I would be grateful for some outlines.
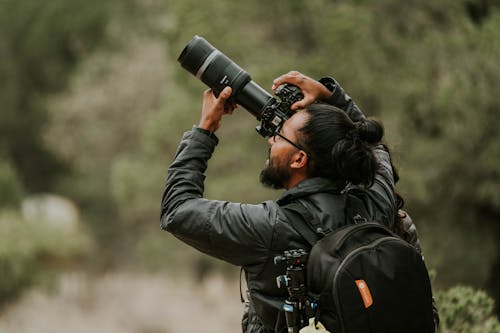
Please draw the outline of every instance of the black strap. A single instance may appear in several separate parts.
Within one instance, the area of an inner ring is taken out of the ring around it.
[[[283,211],[287,218],[289,223],[304,239],[311,247],[316,243],[319,238],[308,223],[302,223],[302,218],[306,221],[311,221],[313,218],[312,214],[301,204],[297,202],[294,202],[283,207]]]
[[[313,246],[316,242],[327,234],[331,232],[330,228],[325,230],[321,222],[311,214],[311,213],[302,201],[298,200],[281,207],[286,216],[290,224],[306,241],[309,245]],[[340,218],[345,220],[345,224],[355,224],[365,222],[367,223],[368,211],[363,202],[363,201],[358,198],[358,190],[350,189],[342,192],[343,203],[337,208],[343,210],[343,217]],[[304,219],[306,223],[303,222]]]
[[[370,219],[370,215],[367,208],[364,203],[360,198],[364,194],[362,191],[350,189],[344,193],[344,203],[345,201],[344,211],[346,222],[346,224],[356,224],[366,222]]]
[[[313,246],[324,234],[321,228],[320,224],[309,211],[305,207],[305,206],[298,201],[285,205],[282,209],[288,220],[290,224],[306,241],[309,245]],[[309,223],[303,223],[301,219],[305,219],[304,220]]]

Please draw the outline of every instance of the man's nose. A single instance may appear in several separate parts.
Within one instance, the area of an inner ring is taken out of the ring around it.
[[[274,137],[272,136],[270,136],[267,141],[270,146],[272,146],[272,145],[274,141]]]

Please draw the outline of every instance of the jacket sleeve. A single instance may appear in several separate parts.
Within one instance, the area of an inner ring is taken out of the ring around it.
[[[321,83],[331,91],[332,95],[329,99],[324,101],[329,104],[339,108],[345,112],[349,116],[352,121],[356,122],[365,119],[365,115],[363,113],[349,95],[346,94],[344,90],[340,85],[334,78],[330,77],[324,77],[319,80],[320,84]]]
[[[161,228],[170,232],[177,238],[203,252],[212,256],[236,265],[247,266],[265,261],[268,255],[277,216],[277,205],[271,201],[256,205],[245,204],[213,200],[208,200],[203,198],[205,171],[209,160],[217,143],[217,139],[194,129],[185,133],[179,146],[174,160],[169,169],[161,206]]]

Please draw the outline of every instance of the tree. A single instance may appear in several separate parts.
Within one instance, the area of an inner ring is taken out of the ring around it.
[[[88,1],[72,0],[74,1],[58,0],[47,2],[6,0],[0,2],[0,78],[2,85],[0,92],[0,155],[10,161],[17,170],[24,186],[28,192],[38,192],[50,189],[60,174],[69,170],[69,166],[59,159],[43,141],[43,130],[49,120],[47,115],[46,100],[48,95],[60,92],[65,86],[69,76],[74,70],[80,60],[102,42],[112,10],[117,7],[115,1],[102,2],[93,0]]]

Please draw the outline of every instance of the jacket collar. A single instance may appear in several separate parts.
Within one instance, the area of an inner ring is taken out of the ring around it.
[[[345,188],[346,184],[343,182],[333,182],[325,178],[319,177],[315,177],[313,178],[309,178],[304,180],[292,188],[283,193],[277,200],[277,204],[281,206],[286,204],[298,198],[308,196],[312,194],[324,192],[331,193],[340,193]]]

